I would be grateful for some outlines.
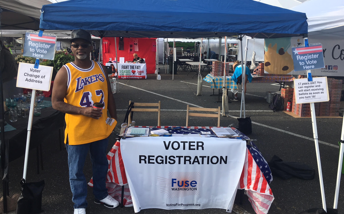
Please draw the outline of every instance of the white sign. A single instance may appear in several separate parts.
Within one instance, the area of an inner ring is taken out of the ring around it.
[[[146,65],[144,62],[143,64],[139,63],[118,63],[118,79],[147,79]]]
[[[246,142],[238,139],[218,138],[186,137],[150,137],[128,138],[121,140],[121,150],[133,203],[135,214],[143,209],[153,208],[157,208],[169,210],[184,209],[224,208],[227,212],[231,212],[243,167],[246,153]]]
[[[295,79],[294,82],[294,87],[296,99],[296,104],[308,103],[323,102],[327,102],[329,101],[329,97],[327,81],[327,77],[319,77],[317,78],[313,78],[313,81],[308,81],[308,79]]]
[[[51,79],[52,77],[53,67],[40,65],[38,69],[34,69],[34,64],[23,63],[19,63],[19,65],[17,77],[17,82],[16,86],[19,88],[24,88],[38,90],[45,91],[49,91],[50,89]]]

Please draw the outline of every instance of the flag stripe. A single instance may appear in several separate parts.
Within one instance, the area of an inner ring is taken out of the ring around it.
[[[257,191],[260,177],[261,177],[261,173],[260,175],[261,172],[259,170],[261,169],[257,169],[259,167],[257,166],[256,165],[257,172],[257,174],[256,179],[254,185],[252,189],[255,191]]]
[[[317,53],[321,53],[322,51],[321,49],[320,51],[314,50],[308,50],[310,51],[306,51],[298,52],[299,55],[304,54]]]
[[[300,51],[306,50],[317,49],[321,49],[322,51],[322,46],[310,46],[312,47],[307,47],[297,48],[295,49],[299,52]]]
[[[252,166],[253,160],[252,156],[248,156],[248,164],[247,179],[247,187],[250,187],[252,182],[251,178],[252,176],[252,170],[253,164]]]

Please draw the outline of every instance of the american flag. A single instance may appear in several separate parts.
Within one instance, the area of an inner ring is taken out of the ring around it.
[[[252,156],[249,150],[247,148],[247,152],[244,166],[240,180],[240,189],[245,189],[250,202],[252,207],[257,214],[267,214],[270,208],[274,198],[272,191],[266,179],[258,166]]]
[[[40,37],[39,35],[35,34],[27,34],[27,36],[26,36],[28,40],[39,42],[47,43],[51,43],[55,44],[56,42],[56,37],[52,36],[44,36]]]

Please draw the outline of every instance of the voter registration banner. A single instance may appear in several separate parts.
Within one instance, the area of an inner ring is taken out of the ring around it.
[[[146,64],[138,63],[118,63],[118,70],[117,68],[118,74],[118,78],[121,79],[147,79]]]
[[[121,139],[121,151],[123,159],[133,203],[135,214],[143,209],[153,208],[157,208],[169,210],[182,209],[192,209],[221,208],[231,212],[243,167],[246,154],[246,142],[239,139],[191,137],[186,136],[184,137],[145,137]]]

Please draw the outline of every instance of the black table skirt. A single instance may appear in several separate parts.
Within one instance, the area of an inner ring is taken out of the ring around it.
[[[33,121],[32,126],[30,142],[30,150],[37,147],[40,144],[53,132],[59,129],[64,127],[65,124],[64,119],[64,113],[57,111],[52,108],[44,108],[40,117],[33,117]],[[5,132],[5,141],[8,141],[8,145],[9,147],[8,152],[9,160],[10,162],[21,157],[25,155],[27,132],[28,118],[18,118],[18,122],[8,123],[17,129],[9,132]]]

